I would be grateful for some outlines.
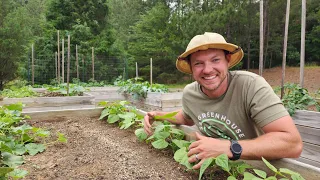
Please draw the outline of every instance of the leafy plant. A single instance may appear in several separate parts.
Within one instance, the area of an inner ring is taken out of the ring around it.
[[[292,115],[294,114],[296,110],[304,110],[313,105],[316,107],[317,111],[320,111],[320,106],[318,102],[311,96],[309,94],[307,89],[303,88],[297,84],[292,83],[288,83],[284,85],[284,96],[282,97],[282,101],[284,105],[288,110],[289,114]],[[279,92],[280,91],[280,87],[279,87],[275,89],[275,92]]]
[[[0,172],[0,178],[12,177],[13,178],[21,178],[25,176],[27,172],[23,170],[16,169],[16,167],[24,163],[22,155],[27,154],[31,155],[35,155],[45,150],[47,146],[57,142],[66,142],[66,139],[62,133],[58,133],[58,137],[56,141],[50,142],[46,142],[46,138],[50,137],[50,132],[41,128],[33,127],[27,124],[25,120],[31,118],[28,116],[22,116],[21,112],[24,105],[20,103],[15,104],[0,106],[0,149],[1,153]]]
[[[103,81],[98,82],[98,81],[91,79],[89,79],[88,83],[82,82],[79,80],[81,79],[73,78],[72,81],[73,84],[76,84],[83,87],[102,87],[107,86],[107,83],[103,82]]]
[[[112,124],[113,123],[119,123],[120,130],[121,129],[127,129],[133,125],[137,122],[141,122],[141,119],[143,119],[143,116],[140,115],[133,110],[129,111],[129,110],[125,105],[129,103],[126,101],[115,102],[111,102],[103,101],[105,102],[100,102],[99,105],[104,107],[104,110],[103,110],[99,119],[100,120],[107,119],[107,122]]]
[[[143,81],[143,79],[141,78],[134,78],[123,81],[121,75],[120,78],[119,76],[113,84],[120,87],[119,92],[120,92],[132,95],[133,98],[136,99],[142,98],[146,98],[148,92],[168,92],[168,88],[164,85],[160,84],[152,84],[152,87],[148,81]]]
[[[44,85],[44,86],[47,90],[47,91],[51,92],[55,92],[59,93],[63,95],[67,95],[67,83],[63,83],[61,84],[56,86],[48,85]],[[69,84],[69,96],[82,96],[83,94],[86,90],[85,88],[79,85],[75,84]]]
[[[34,97],[38,96],[38,93],[33,90],[31,86],[24,86],[20,87],[16,86],[11,86],[10,89],[4,89],[4,90],[0,92],[0,96],[1,95],[5,97],[12,98],[17,98],[30,97]]]

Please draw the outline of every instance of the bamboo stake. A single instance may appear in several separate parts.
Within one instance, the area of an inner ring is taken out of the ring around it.
[[[56,69],[55,73],[56,79],[58,77],[57,72],[58,72],[57,65],[57,52],[55,52],[55,71]]]

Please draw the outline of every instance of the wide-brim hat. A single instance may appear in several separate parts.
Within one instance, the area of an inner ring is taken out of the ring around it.
[[[244,53],[240,46],[235,45],[230,43],[227,43],[223,36],[217,33],[214,33],[206,32],[202,35],[196,35],[196,36],[192,38],[187,47],[185,52],[180,55],[176,61],[176,66],[178,70],[184,73],[191,74],[192,74],[190,64],[188,61],[188,56],[195,52],[202,50],[213,49],[220,49],[225,50],[229,52],[231,56],[228,68],[230,69],[231,68],[238,64],[242,59],[244,55]]]

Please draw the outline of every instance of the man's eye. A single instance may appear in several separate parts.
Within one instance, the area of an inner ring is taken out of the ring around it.
[[[220,60],[221,59],[214,59],[211,61],[216,62]]]

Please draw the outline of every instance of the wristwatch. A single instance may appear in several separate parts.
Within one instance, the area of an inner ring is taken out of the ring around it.
[[[228,159],[232,160],[238,160],[240,157],[242,152],[242,148],[240,144],[235,140],[230,139],[232,140],[230,140],[231,144],[230,149],[233,155],[233,157]]]

